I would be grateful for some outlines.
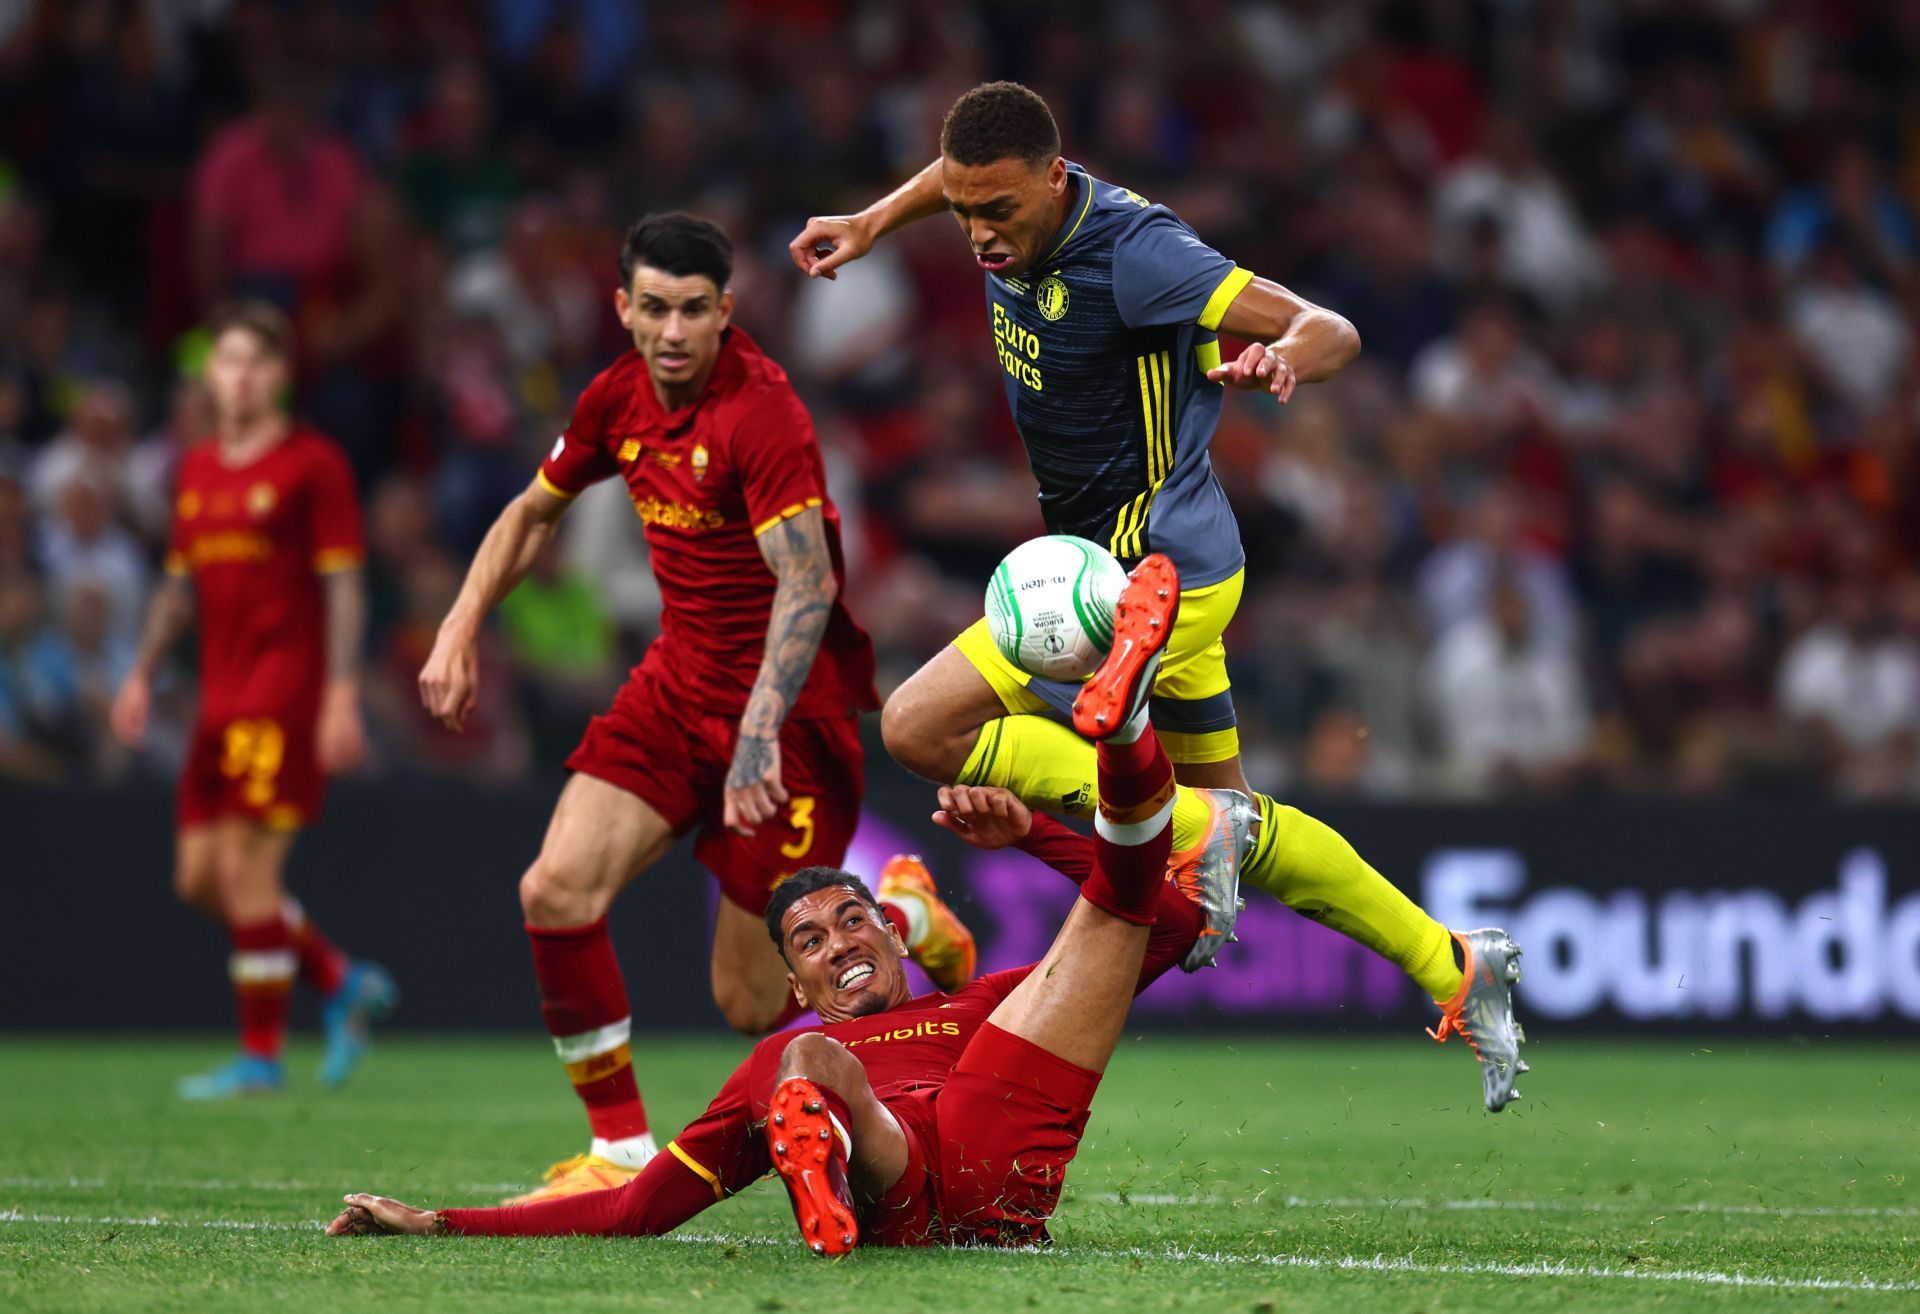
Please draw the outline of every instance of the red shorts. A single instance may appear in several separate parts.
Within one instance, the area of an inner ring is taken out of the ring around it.
[[[317,758],[315,713],[307,708],[293,714],[201,719],[194,728],[177,793],[177,823],[183,828],[205,825],[225,817],[242,817],[282,831],[296,829],[318,818],[324,794],[325,779]]]
[[[639,797],[660,813],[678,836],[698,826],[693,858],[717,878],[726,897],[750,914],[763,914],[772,889],[793,872],[811,865],[840,866],[857,827],[864,790],[864,753],[854,716],[787,719],[780,734],[781,776],[790,799],[778,815],[757,827],[752,838],[735,835],[723,826],[724,786],[737,734],[737,719],[678,706],[654,678],[638,676],[627,681],[607,713],[594,718],[566,765],[571,770],[601,779]]]
[[[944,1088],[887,1100],[907,1135],[910,1162],[901,1179],[883,1199],[861,1209],[862,1244],[1026,1246],[1050,1242],[1046,1226],[1058,1204],[1066,1168],[1076,1154],[1100,1077],[988,1022],[972,1037]]]

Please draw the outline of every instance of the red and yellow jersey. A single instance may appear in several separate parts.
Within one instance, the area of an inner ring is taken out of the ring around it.
[[[661,409],[642,356],[631,350],[593,380],[581,395],[570,424],[539,469],[540,485],[557,497],[572,498],[596,481],[620,474],[643,524],[663,602],[662,633],[639,668],[703,711],[735,717],[743,710],[761,663],[777,580],[758,551],[757,536],[809,509],[821,508],[836,578],[844,595],[845,575],[838,514],[827,494],[823,464],[810,417],[781,368],[737,328],[728,331],[706,389],[693,404],[670,413]],[[790,714],[801,717],[833,716],[877,707],[870,640],[853,620],[838,597],[814,664]]]
[[[921,1110],[893,1103],[901,1096],[943,1088],[966,1046],[999,1003],[1034,969],[1030,966],[984,975],[951,996],[933,992],[869,1017],[785,1032],[765,1038],[735,1070],[704,1112],[675,1137],[663,1151],[707,1181],[715,1199],[738,1192],[772,1169],[766,1138],[761,1134],[781,1058],[795,1037],[817,1030],[843,1043],[860,1059],[873,1093],[902,1117]]]
[[[317,431],[295,424],[283,440],[242,466],[227,465],[217,439],[205,440],[184,454],[177,480],[167,571],[193,579],[198,609],[202,718],[209,719],[254,715],[289,715],[317,709],[326,671],[325,613],[319,575],[360,566],[363,559],[360,511],[350,470],[338,446]]]

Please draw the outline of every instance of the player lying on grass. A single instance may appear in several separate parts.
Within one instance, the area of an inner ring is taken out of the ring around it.
[[[948,212],[959,222],[980,270],[1010,411],[1027,449],[1048,531],[1096,541],[1126,563],[1153,551],[1170,555],[1183,579],[1182,610],[1156,679],[1151,713],[1181,782],[1173,805],[1176,843],[1192,843],[1207,814],[1188,786],[1247,791],[1262,818],[1243,881],[1396,963],[1450,1013],[1476,970],[1460,940],[1369,865],[1343,836],[1309,814],[1250,789],[1242,769],[1223,635],[1242,596],[1245,555],[1232,508],[1207,455],[1228,385],[1288,400],[1296,387],[1335,376],[1360,350],[1350,322],[1215,252],[1170,210],[1065,160],[1058,128],[1044,99],[1021,85],[994,81],[959,96],[942,125],[939,159],[857,215],[813,217],[788,246],[795,265],[810,277],[830,277],[899,227]],[[1008,787],[1031,806],[1089,815],[1094,767],[1088,745],[1063,724],[1074,686],[1026,674],[1000,653],[980,620],[890,694],[881,719],[886,748],[903,766],[933,781]],[[1222,359],[1221,334],[1247,341],[1239,356]],[[1489,1081],[1485,1102],[1497,1111],[1505,1096]]]
[[[1027,816],[1000,791],[943,790],[941,824],[992,847],[1016,839],[1079,880],[1081,894],[1042,963],[985,976],[952,996],[910,997],[900,962],[904,949],[859,879],[837,869],[810,868],[776,891],[766,921],[788,965],[793,991],[820,1012],[823,1026],[770,1037],[734,1072],[707,1110],[635,1179],[622,1188],[519,1206],[432,1212],[371,1195],[349,1195],[329,1234],[654,1235],[665,1233],[771,1170],[782,1174],[805,1242],[818,1254],[842,1254],[856,1245],[986,1244],[1015,1246],[1042,1242],[1100,1079],[1137,992],[1188,955],[1206,932],[1229,929],[1246,836],[1216,812],[1215,859],[1195,863],[1192,881],[1170,881],[1172,769],[1146,717],[1147,692],[1178,606],[1177,575],[1165,557],[1149,556],[1137,569],[1117,609],[1114,650],[1076,699],[1075,726],[1098,740],[1101,804],[1090,843],[1049,822],[1026,832]]]

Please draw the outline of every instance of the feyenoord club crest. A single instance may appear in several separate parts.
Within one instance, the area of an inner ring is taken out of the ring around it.
[[[1061,280],[1053,276],[1048,276],[1041,281],[1036,291],[1036,305],[1043,317],[1049,321],[1057,321],[1067,312],[1069,301],[1068,289]]]

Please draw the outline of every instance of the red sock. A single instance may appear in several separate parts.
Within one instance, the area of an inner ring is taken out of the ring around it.
[[[1095,836],[1095,870],[1081,886],[1081,897],[1109,914],[1136,925],[1153,926],[1172,842],[1170,805],[1175,791],[1171,765],[1150,727],[1131,743],[1101,742],[1098,747],[1098,780],[1100,797]]]
[[[287,924],[290,942],[297,956],[299,983],[323,997],[337,993],[344,983],[349,959],[306,916],[302,907],[297,901],[290,898],[283,902],[283,918]]]
[[[542,999],[542,1014],[568,1075],[586,1108],[593,1136],[611,1141],[642,1135],[648,1131],[647,1118],[632,1069],[630,1046],[631,1018],[624,981],[611,945],[605,918],[585,926],[561,929],[527,926]]]
[[[893,903],[883,900],[880,904],[881,909],[889,922],[899,935],[902,943],[910,945],[910,923],[904,912]]]
[[[265,920],[231,927],[233,950],[230,960],[230,975],[236,991],[242,1052],[253,1057],[278,1060],[283,1050],[289,995],[297,969],[297,959],[290,945],[285,920],[277,916]]]

